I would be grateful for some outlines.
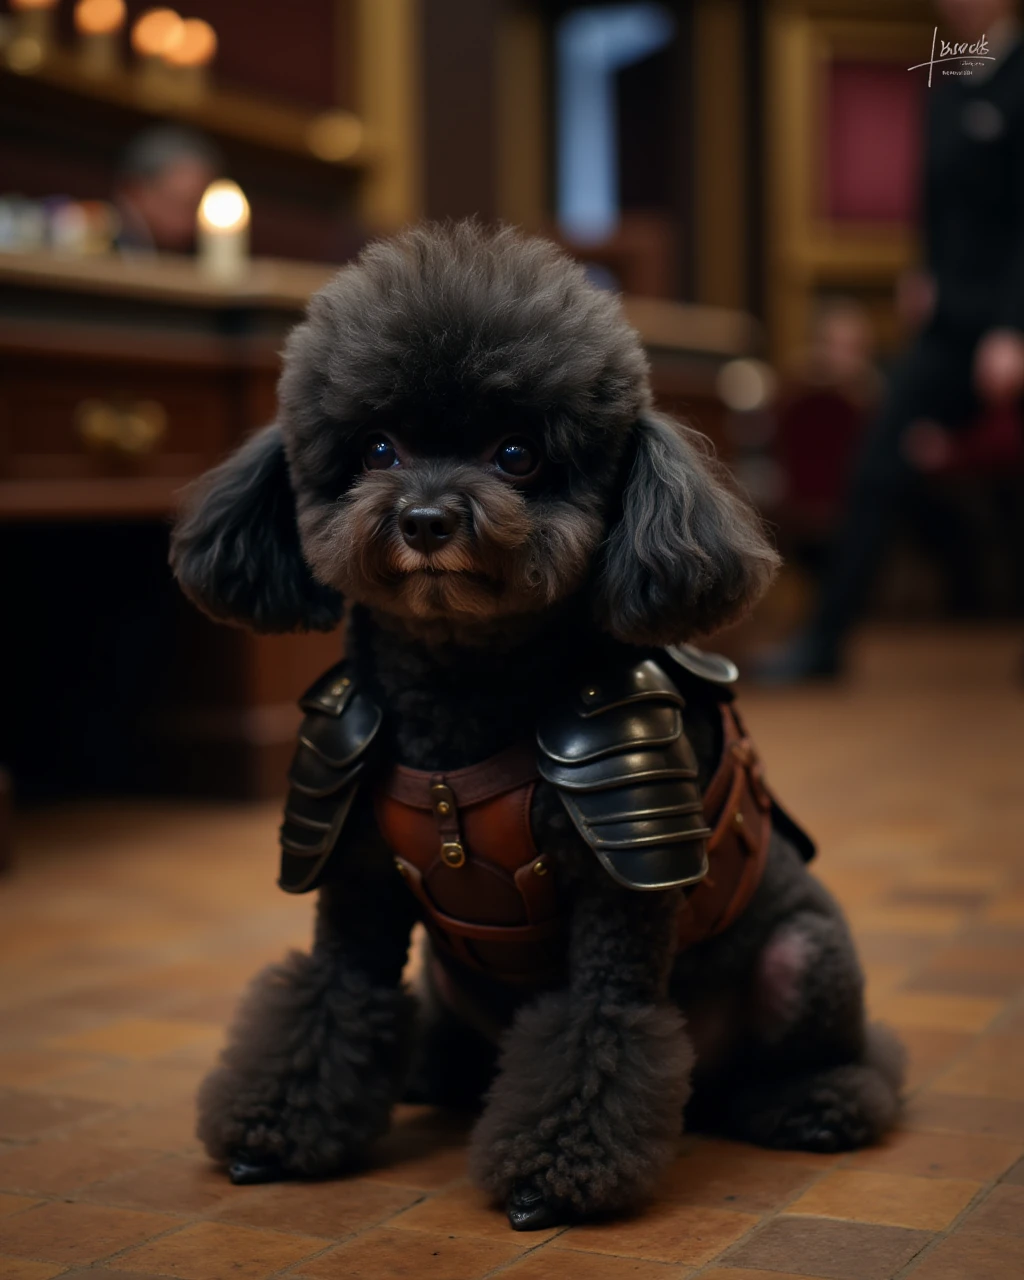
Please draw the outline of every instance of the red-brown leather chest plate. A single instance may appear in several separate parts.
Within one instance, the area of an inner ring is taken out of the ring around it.
[[[442,774],[394,767],[377,788],[373,798],[380,830],[395,854],[396,865],[423,908],[424,920],[437,949],[470,967],[494,974],[506,982],[535,984],[556,976],[563,960],[564,943],[555,878],[546,860],[539,856],[531,833],[530,808],[538,775],[532,749],[516,747],[474,767]]]

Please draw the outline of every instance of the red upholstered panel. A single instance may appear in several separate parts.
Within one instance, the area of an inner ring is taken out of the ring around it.
[[[922,81],[899,65],[836,60],[829,69],[827,78],[821,214],[831,220],[913,224],[916,219],[923,145],[924,103]]]
[[[786,517],[802,524],[811,523],[826,527],[832,523],[845,493],[852,461],[865,427],[865,412],[837,390],[827,388],[817,389],[796,387],[783,396],[779,411],[775,453],[787,479]]]

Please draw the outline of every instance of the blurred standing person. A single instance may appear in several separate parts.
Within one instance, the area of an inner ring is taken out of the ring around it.
[[[916,476],[915,455],[925,443],[911,428],[928,421],[952,430],[966,428],[981,406],[1009,408],[1024,395],[1024,48],[1017,0],[937,0],[942,35],[948,31],[956,42],[974,42],[984,35],[994,60],[972,65],[969,74],[942,76],[943,64],[936,65],[930,94],[925,167],[925,270],[907,275],[898,289],[897,302],[904,317],[920,331],[894,373],[885,401],[856,466],[846,512],[825,573],[820,599],[810,625],[787,647],[754,663],[754,674],[768,683],[838,675],[846,637],[861,613],[878,562]]]
[[[196,216],[202,196],[208,185],[222,174],[222,161],[217,149],[200,133],[174,126],[158,126],[136,134],[125,150],[116,176],[113,197],[121,224],[116,243],[119,249],[137,252],[190,252],[194,247]]]

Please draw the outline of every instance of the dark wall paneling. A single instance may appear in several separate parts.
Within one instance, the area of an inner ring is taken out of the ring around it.
[[[425,210],[428,217],[439,218],[477,215],[486,221],[495,219],[497,208],[497,168],[495,150],[497,123],[497,34],[500,0],[424,0],[422,19],[423,130],[425,157]]]
[[[620,191],[623,210],[668,210],[673,202],[672,150],[671,139],[675,124],[672,109],[674,91],[672,81],[676,55],[672,43],[649,57],[624,68],[618,75]]]
[[[746,104],[747,161],[749,170],[747,235],[748,271],[748,310],[762,320],[765,316],[765,270],[766,252],[765,153],[764,121],[765,111],[765,83],[763,51],[765,36],[765,0],[745,0],[745,56],[748,90]]]

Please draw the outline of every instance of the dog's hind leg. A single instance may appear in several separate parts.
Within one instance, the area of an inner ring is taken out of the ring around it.
[[[859,1061],[813,1071],[766,1079],[738,1091],[728,1107],[726,1129],[731,1136],[769,1147],[825,1152],[831,1152],[865,1146],[878,1139],[895,1122],[899,1109],[899,1091],[902,1074],[902,1049],[886,1027],[876,1026],[867,1028],[864,1051]]]
[[[226,1165],[233,1182],[263,1182],[291,1176],[321,1176],[342,1171],[359,1160],[370,1142],[386,1130],[392,1105],[402,1090],[411,1053],[413,1002],[399,986],[411,920],[396,906],[393,895],[367,892],[354,876],[344,889],[321,889],[314,945],[310,954],[296,953],[258,975],[241,1004],[219,1063],[199,1088],[197,1134],[211,1156]]]
[[[752,989],[747,1035],[721,1111],[723,1126],[730,1135],[766,1146],[821,1151],[850,1149],[873,1142],[894,1122],[899,1110],[903,1068],[903,1049],[887,1028],[865,1024],[862,974],[844,921],[836,908],[833,913],[807,912],[779,925],[758,957]]]

